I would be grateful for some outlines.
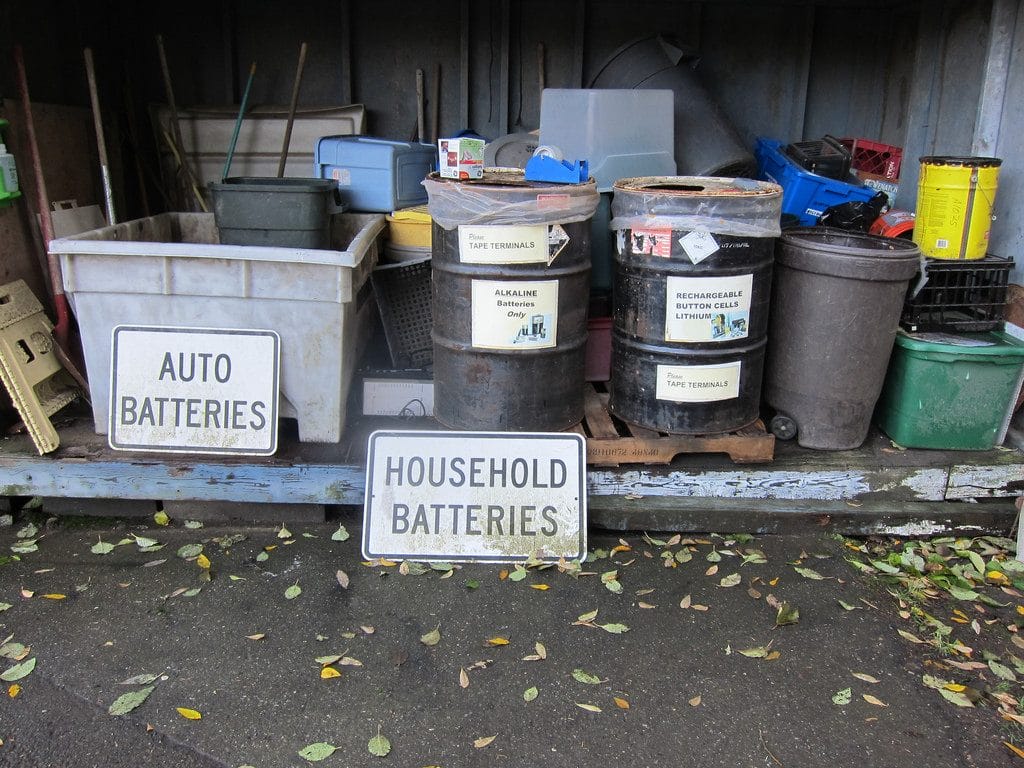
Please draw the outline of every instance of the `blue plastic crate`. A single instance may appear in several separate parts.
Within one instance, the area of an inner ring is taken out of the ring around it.
[[[337,183],[341,200],[351,211],[388,212],[427,203],[427,193],[421,182],[432,171],[436,169],[437,151],[433,145],[360,136],[322,136],[315,145],[314,176],[318,178],[331,179]]]
[[[758,163],[759,178],[779,183],[783,189],[782,211],[799,217],[801,226],[811,226],[817,224],[818,218],[829,207],[848,202],[868,202],[876,193],[876,189],[848,183],[817,175],[805,170],[793,162],[783,153],[781,141],[762,137],[757,140],[754,153]]]

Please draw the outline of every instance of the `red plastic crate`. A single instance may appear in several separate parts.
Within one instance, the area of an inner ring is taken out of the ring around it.
[[[882,176],[894,181],[899,179],[902,157],[902,148],[861,138],[842,138],[840,142],[851,151],[852,157],[851,168]]]

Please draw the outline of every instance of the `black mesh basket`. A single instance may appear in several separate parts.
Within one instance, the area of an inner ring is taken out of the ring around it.
[[[998,329],[1003,323],[1009,275],[1013,267],[1013,259],[988,255],[983,259],[963,261],[927,259],[925,265],[927,281],[917,294],[913,295],[920,278],[911,281],[902,314],[901,325],[911,332],[928,331],[978,332]]]
[[[426,368],[432,364],[432,345],[431,334],[432,322],[431,299],[431,257],[394,264],[379,265],[372,271],[371,278],[392,362],[393,368]]]

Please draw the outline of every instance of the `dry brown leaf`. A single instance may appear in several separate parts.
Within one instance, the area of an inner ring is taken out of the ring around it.
[[[637,604],[639,608],[644,609],[653,609],[658,606],[641,601],[640,600]]]
[[[481,749],[486,747],[490,744],[496,739],[496,735],[492,736],[478,738],[473,741],[473,746],[478,749]]]
[[[618,697],[613,697],[613,701],[618,708],[626,710],[630,709],[630,703],[626,700],[622,698]]]
[[[717,564],[712,564],[705,572],[705,576],[713,576],[717,573],[719,569]]]
[[[460,687],[464,688],[468,688],[470,683],[468,674],[464,668],[460,668],[459,679],[459,683]]]
[[[542,583],[540,584],[532,584],[528,586],[535,590],[541,591],[545,591],[550,589],[550,585]]]
[[[688,700],[689,705],[693,707],[697,707],[701,704],[702,698],[700,695],[698,695]]]
[[[344,589],[348,589],[350,581],[349,577],[345,571],[339,569],[336,573],[336,579],[339,585]]]
[[[1020,758],[1024,758],[1024,750],[1006,741],[1001,742],[1012,752]]]
[[[506,569],[502,569],[499,573],[499,580],[503,581],[507,579],[509,575],[509,571]]]
[[[486,640],[486,645],[491,646],[504,646],[509,644],[509,640],[507,638],[499,636],[495,636]]]
[[[365,625],[361,625],[360,628],[365,634],[369,635],[374,634],[375,630],[374,626]]]
[[[687,594],[680,602],[679,607],[682,609],[687,609],[691,607],[692,602],[691,595]]]
[[[255,633],[257,634],[247,635],[246,638],[250,640],[256,641],[264,639],[266,635],[265,633]]]
[[[866,702],[879,707],[888,707],[889,705],[883,702],[877,698],[869,694],[862,694],[862,697]]]
[[[856,678],[865,682],[873,684],[877,684],[880,683],[880,680],[866,673],[852,672],[851,674]]]
[[[707,605],[699,604],[694,604],[691,606],[693,610],[704,612],[709,610],[709,607]]]

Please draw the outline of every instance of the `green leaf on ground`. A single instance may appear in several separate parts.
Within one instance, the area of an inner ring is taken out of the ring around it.
[[[429,647],[436,646],[440,641],[441,635],[439,626],[420,637],[420,642]]]
[[[158,541],[152,538],[136,536],[134,539],[135,544],[141,549],[145,550],[159,545]]]
[[[509,581],[518,582],[526,578],[527,574],[527,570],[521,565],[516,565],[513,571],[508,576]]]
[[[974,707],[973,703],[962,693],[943,688],[938,691],[946,700],[960,707]]]
[[[93,554],[102,555],[108,554],[115,549],[115,545],[108,542],[103,542],[101,538],[99,538],[97,544],[93,545],[90,550]]]
[[[158,511],[153,515],[154,522],[158,525],[162,526],[166,526],[170,524],[170,519],[166,512],[162,511]]]
[[[386,756],[391,750],[391,744],[389,740],[378,732],[376,736],[372,738],[368,741],[367,748],[371,755],[382,757]]]
[[[349,533],[344,525],[339,525],[338,529],[332,533],[331,540],[340,542],[344,542],[350,538],[350,534]]]
[[[787,602],[784,602],[779,606],[774,626],[778,627],[795,624],[799,621],[799,609]]]
[[[296,583],[286,589],[284,593],[284,597],[289,600],[295,599],[297,597],[302,594],[302,588]]]
[[[766,658],[769,652],[766,646],[752,648],[737,651],[742,655],[752,658]]]
[[[188,559],[197,557],[203,550],[203,545],[198,543],[192,543],[181,546],[176,552],[177,556],[183,559]]]
[[[973,590],[961,588],[951,584],[946,590],[956,599],[966,601],[973,601],[979,599],[979,593]]]
[[[200,521],[194,520],[186,520],[183,526],[187,529],[193,530],[202,528],[204,524]]]
[[[825,580],[825,577],[813,569],[794,566],[794,569],[797,573],[805,578],[812,580]]]
[[[572,677],[579,682],[587,684],[599,684],[603,682],[601,679],[581,669],[578,668],[573,670]]]
[[[282,539],[288,539],[292,537],[292,533],[282,524],[281,528],[277,531],[277,538]]]
[[[38,531],[38,527],[34,524],[30,522],[17,531],[16,538],[21,539],[31,539],[37,535]]]
[[[38,551],[38,546],[35,539],[24,539],[26,540],[21,540],[17,543],[10,546],[11,551],[17,554],[28,554]]]
[[[852,700],[852,688],[848,687],[837,692],[832,696],[832,701],[835,705],[842,706],[849,704]]]
[[[627,625],[620,623],[611,623],[607,624],[599,624],[598,626],[606,632],[614,634],[621,634],[629,631],[629,627]]]
[[[338,748],[326,742],[317,742],[309,745],[298,752],[298,755],[309,762],[319,762],[331,756]]]
[[[719,581],[719,586],[727,588],[736,586],[741,583],[742,579],[741,575],[738,573],[734,573],[724,577]]]
[[[536,699],[539,693],[537,687],[530,687],[523,692],[523,698],[525,702],[530,702]]]
[[[108,714],[115,716],[125,715],[135,709],[145,701],[155,688],[155,686],[151,685],[144,688],[126,693],[120,696],[112,703],[108,709]]]
[[[1017,678],[1014,672],[1008,667],[995,660],[990,660],[987,665],[995,675],[1004,680],[1011,682],[1016,682]]]
[[[590,622],[594,620],[598,614],[598,609],[596,609],[585,613],[578,616],[577,621],[582,623],[586,623]]]
[[[12,606],[11,604],[4,602],[0,602],[0,612],[2,612],[10,609]]]
[[[15,665],[0,673],[0,680],[7,682],[13,682],[22,679],[32,672],[35,668],[37,659],[34,657],[24,662]]]

